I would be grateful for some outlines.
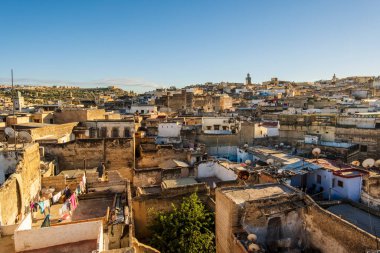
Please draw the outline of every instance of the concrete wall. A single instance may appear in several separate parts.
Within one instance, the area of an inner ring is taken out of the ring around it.
[[[106,168],[111,170],[122,169],[130,169],[133,165],[133,140],[130,138],[110,138],[106,139],[83,139],[61,144],[44,144],[46,155],[58,158],[58,166],[60,171],[74,169],[83,169],[84,159],[86,159],[87,168],[93,168],[98,166],[100,162],[105,161]]]
[[[236,180],[237,176],[233,170],[225,167],[221,165],[217,162],[211,161],[207,161],[209,162],[200,163],[196,168],[196,177],[201,178],[212,177],[216,177],[223,181],[225,181]]]
[[[14,235],[15,249],[16,252],[21,252],[29,250],[34,250],[46,248],[58,245],[68,244],[88,240],[97,240],[100,246],[100,251],[104,248],[100,245],[102,245],[103,237],[103,229],[102,220],[98,220],[94,221],[82,222],[76,223],[64,224],[57,226],[48,227],[36,229],[24,230],[16,230]]]
[[[347,222],[335,215],[327,211],[316,205],[308,207],[304,214],[304,220],[306,224],[306,233],[311,245],[319,249],[322,253],[337,252],[343,253],[364,252],[369,249],[376,249],[377,247],[376,238],[362,230]]]
[[[158,128],[158,136],[161,137],[178,137],[180,136],[180,132],[182,128],[182,124],[172,123],[159,123]]]
[[[55,112],[54,117],[54,122],[58,124],[60,124],[72,122],[82,122],[90,120],[98,120],[105,119],[105,110],[103,109],[68,109],[70,110],[66,110]]]

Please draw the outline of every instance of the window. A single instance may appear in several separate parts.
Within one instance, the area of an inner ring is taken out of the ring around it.
[[[338,180],[338,183],[337,183],[339,187],[342,187],[343,189],[344,185],[343,181]]]
[[[107,138],[107,128],[105,127],[101,127],[100,132],[100,134],[101,138]]]
[[[367,182],[366,180],[362,180],[362,186],[365,187]]]
[[[141,110],[141,113],[144,114],[144,110]]]
[[[114,138],[118,138],[119,136],[119,129],[117,127],[113,127],[112,129],[111,136]]]
[[[367,145],[360,145],[360,152],[367,152]]]
[[[334,188],[336,183],[336,179],[334,179],[336,178],[332,179],[332,187]]]
[[[207,130],[211,130],[211,126],[207,126],[207,128],[206,126]]]
[[[317,183],[320,184],[321,184],[321,176],[319,175],[317,175]]]
[[[130,132],[129,128],[124,128],[124,137],[130,137]]]
[[[96,129],[92,127],[89,129],[89,132],[90,138],[96,138]]]
[[[220,125],[214,125],[214,130],[220,130]]]

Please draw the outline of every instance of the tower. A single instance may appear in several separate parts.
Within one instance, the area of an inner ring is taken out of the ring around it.
[[[247,73],[247,76],[245,80],[246,80],[245,83],[247,85],[251,85],[252,83],[251,82],[251,78],[249,73]]]
[[[336,83],[337,80],[335,72],[332,79],[332,83]]]
[[[14,103],[13,105],[15,110],[20,111],[21,111],[24,106],[24,97],[22,97],[21,92],[18,91],[17,93],[17,97],[14,99],[13,103]]]

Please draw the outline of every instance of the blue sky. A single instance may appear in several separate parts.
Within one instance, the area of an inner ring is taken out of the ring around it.
[[[209,0],[133,0],[76,0],[72,1],[0,0],[0,81],[6,82],[9,78],[10,68],[14,69],[16,81],[46,84],[53,83],[71,83],[85,86],[107,84],[121,84],[124,89],[144,90],[173,85],[180,87],[196,83],[227,81],[243,82],[245,74],[250,71],[254,82],[261,82],[275,76],[281,79],[300,81],[312,81],[331,77],[335,72],[338,76],[359,75],[380,75],[380,0],[264,0],[260,1],[230,0],[221,1]]]

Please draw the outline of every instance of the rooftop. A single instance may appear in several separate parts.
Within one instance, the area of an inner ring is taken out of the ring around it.
[[[193,178],[187,177],[189,178],[183,178],[167,180],[163,180],[162,183],[162,187],[165,188],[173,188],[182,186],[198,184],[198,182]]]
[[[347,221],[353,224],[371,234],[378,236],[380,236],[380,217],[371,214],[353,206],[348,204],[338,204],[340,205],[335,205],[328,208],[327,210],[337,215]]]
[[[229,198],[237,204],[241,204],[247,201],[264,199],[270,197],[280,196],[284,196],[288,195],[294,191],[281,184],[261,184],[263,185],[258,185],[246,187],[240,187],[226,188],[221,191]]]

